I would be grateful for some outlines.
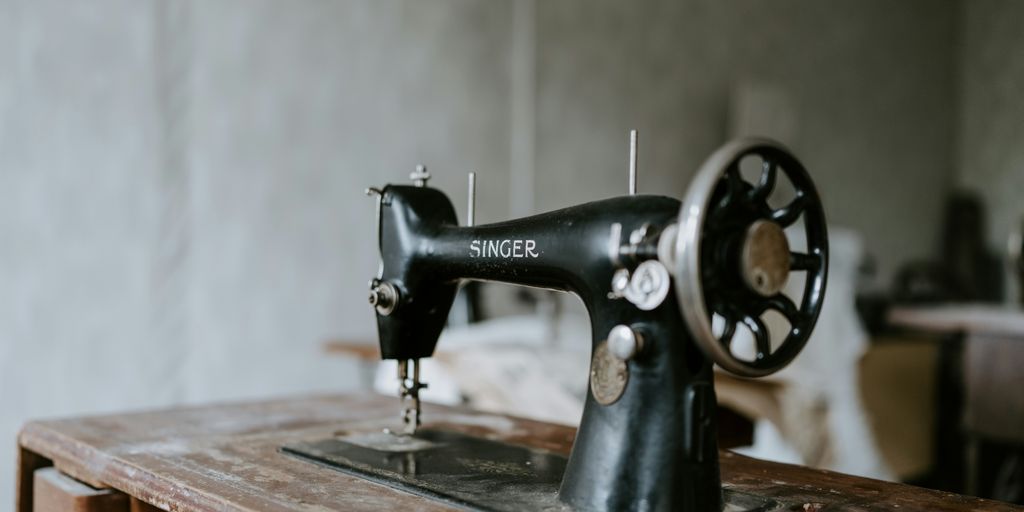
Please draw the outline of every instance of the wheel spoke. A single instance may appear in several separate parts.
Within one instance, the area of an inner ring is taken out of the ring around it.
[[[754,189],[751,198],[756,201],[761,201],[767,198],[774,189],[777,175],[777,164],[773,161],[764,158],[762,165],[762,170],[759,182]]]
[[[726,169],[723,175],[723,179],[726,187],[723,197],[717,202],[716,214],[721,214],[739,198],[743,192],[743,187],[744,183],[738,168],[735,164]]]
[[[738,165],[734,163],[726,170],[725,175],[726,176],[729,189],[729,194],[730,196],[741,193],[743,187],[743,180],[739,170]]]
[[[813,271],[818,269],[820,265],[820,258],[816,255],[798,252],[792,252],[790,255],[790,270],[802,270]]]
[[[757,360],[762,360],[768,357],[771,352],[770,336],[767,328],[759,317],[747,315],[743,318],[744,323],[751,331],[755,338],[757,350]]]
[[[783,227],[787,227],[795,222],[802,214],[807,204],[806,196],[798,193],[797,197],[788,205],[772,212],[772,220]]]
[[[765,310],[770,309],[774,310],[782,314],[792,326],[796,325],[797,316],[800,312],[792,299],[781,293],[779,293],[765,300]]]
[[[727,348],[731,346],[731,342],[735,333],[737,323],[735,319],[728,316],[722,315],[725,322],[725,327],[722,334],[719,337],[719,342],[723,344]]]

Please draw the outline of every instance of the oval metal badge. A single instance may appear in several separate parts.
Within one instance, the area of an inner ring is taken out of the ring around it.
[[[602,341],[596,346],[592,362],[590,380],[590,384],[592,395],[599,404],[607,406],[613,404],[622,396],[628,381],[629,373],[627,363],[615,357],[609,350],[606,341]]]

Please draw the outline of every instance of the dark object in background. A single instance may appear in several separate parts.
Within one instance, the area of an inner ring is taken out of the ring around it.
[[[974,494],[980,497],[987,497],[1020,505],[1024,505],[1024,448],[1019,445],[1008,445],[997,440],[988,440],[979,438],[974,441],[974,452],[975,462],[979,469],[974,477],[975,485],[973,490]]]
[[[947,205],[943,243],[943,266],[949,271],[954,289],[965,300],[975,302],[1000,302],[1003,297],[1002,268],[1000,258],[987,249],[985,242],[987,229],[984,208],[981,200],[974,194],[966,192],[954,192]]]
[[[891,293],[879,291],[867,291],[859,290],[855,297],[855,307],[859,318],[870,336],[876,337],[884,332],[888,327],[888,311],[891,301]],[[858,269],[858,282],[871,282],[877,271],[877,263],[872,254],[864,254]]]
[[[1008,241],[1008,257],[1011,271],[1017,280],[1018,286],[1018,303],[1024,307],[1024,218],[1022,218],[1017,227],[1011,234]]]
[[[964,191],[952,193],[947,202],[940,253],[936,260],[928,262],[916,262],[906,265],[896,275],[893,301],[905,303],[953,302],[1000,302],[1003,298],[1002,266],[999,258],[987,248],[985,242],[986,224],[983,204],[975,194]]]
[[[888,313],[891,302],[890,294],[884,293],[858,293],[855,299],[855,308],[862,323],[870,336],[875,337],[884,334],[889,327]]]
[[[964,294],[960,293],[947,269],[941,264],[937,262],[912,262],[903,266],[896,275],[892,301],[896,303],[908,303],[919,304],[953,302],[965,302]]]

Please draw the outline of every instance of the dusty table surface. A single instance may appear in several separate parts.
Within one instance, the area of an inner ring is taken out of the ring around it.
[[[97,488],[114,488],[165,510],[310,511],[339,510],[445,510],[448,506],[328,469],[278,452],[287,443],[322,439],[342,432],[397,424],[398,399],[377,395],[354,396],[308,396],[270,401],[182,408],[148,412],[30,422],[19,435],[22,462],[19,511],[31,512],[31,503],[25,496],[25,477],[31,478],[31,470],[51,462],[60,470]],[[734,490],[771,497],[788,505],[784,510],[1024,510],[1012,505],[892,483],[752,459],[723,451],[721,458],[722,484]],[[424,405],[425,426],[440,427],[565,454],[571,449],[575,428],[434,405]]]

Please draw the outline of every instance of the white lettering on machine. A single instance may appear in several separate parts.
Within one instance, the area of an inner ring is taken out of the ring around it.
[[[472,240],[470,244],[470,257],[477,258],[491,258],[495,257],[508,258],[537,258],[540,254],[536,249],[536,244],[535,240],[505,239],[503,240]]]

